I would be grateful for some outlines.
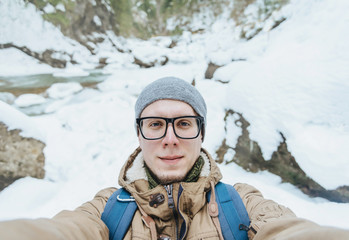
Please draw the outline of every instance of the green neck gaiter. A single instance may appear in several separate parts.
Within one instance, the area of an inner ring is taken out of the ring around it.
[[[186,176],[183,182],[196,182],[199,178],[202,168],[204,165],[204,160],[201,155],[199,157],[191,169]],[[160,184],[158,179],[151,171],[148,166],[144,163],[144,165],[145,169],[149,184],[149,189],[153,189],[154,188],[158,185]]]

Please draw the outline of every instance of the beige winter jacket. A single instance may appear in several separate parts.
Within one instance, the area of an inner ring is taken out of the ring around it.
[[[205,150],[201,152],[206,162],[198,181],[194,183],[179,183],[173,184],[173,197],[176,208],[180,212],[173,212],[168,205],[168,194],[165,188],[161,185],[149,191],[142,162],[142,155],[138,148],[130,157],[122,169],[119,178],[119,184],[127,189],[135,198],[140,207],[155,221],[157,234],[175,239],[181,227],[185,230],[184,238],[189,240],[200,239],[219,239],[217,229],[208,213],[205,193],[211,189],[210,182],[218,183],[222,176],[216,164]],[[94,240],[103,239],[107,240],[109,234],[107,228],[101,219],[101,215],[108,199],[117,188],[108,188],[97,193],[93,200],[84,204],[73,211],[62,211],[51,219],[23,220],[17,220],[0,223],[0,239],[89,239]],[[235,184],[235,188],[240,195],[245,205],[251,221],[251,229],[248,233],[250,239],[349,239],[349,231],[328,227],[324,227],[303,219],[297,218],[291,210],[272,201],[264,199],[261,193],[251,186],[244,184]],[[130,227],[124,239],[151,239],[151,232],[142,220],[141,212],[137,210]],[[159,193],[165,195],[165,202],[155,207],[149,205],[151,195]],[[180,186],[184,189],[177,200]],[[174,215],[178,220],[176,223]]]

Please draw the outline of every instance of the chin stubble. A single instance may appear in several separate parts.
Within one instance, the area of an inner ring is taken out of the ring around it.
[[[172,176],[171,176],[164,174],[160,174],[162,175],[157,175],[157,176],[159,180],[161,185],[169,184],[177,182],[179,182],[183,181],[186,175]]]

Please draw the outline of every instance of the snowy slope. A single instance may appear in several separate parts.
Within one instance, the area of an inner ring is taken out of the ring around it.
[[[349,141],[349,61],[348,57],[349,49],[349,35],[346,30],[349,21],[349,17],[346,13],[349,8],[349,1],[309,1],[305,3],[301,1],[293,1],[297,3],[284,9],[284,14],[288,16],[289,20],[283,23],[276,29],[268,33],[264,33],[243,45],[246,62],[233,62],[217,71],[214,78],[230,82],[228,87],[227,106],[237,111],[242,112],[251,124],[250,130],[251,138],[259,143],[266,159],[270,159],[272,152],[276,150],[278,144],[281,140],[279,131],[285,135],[289,149],[307,174],[326,188],[333,189],[339,186],[349,183],[349,167],[348,162],[349,150],[346,146]],[[234,49],[241,52],[240,44]],[[251,54],[251,49],[258,54]],[[326,169],[326,176],[324,179],[324,169]]]
[[[112,45],[110,41],[101,42],[98,46],[94,45],[96,54],[92,55],[90,51],[76,41],[64,36],[60,30],[51,23],[43,20],[41,12],[37,10],[32,3],[22,0],[0,0],[0,27],[1,31],[0,38],[0,44],[12,44],[18,47],[25,47],[34,52],[41,53],[47,50],[51,50],[55,52],[52,57],[67,61],[73,60],[78,63],[80,68],[90,69],[97,66],[100,58],[106,57],[110,58],[110,62],[120,65],[121,60],[125,65],[129,60],[128,54],[121,55]],[[18,49],[12,48],[8,49],[0,49],[0,76],[14,76],[30,74],[39,74],[44,73],[59,72],[58,70],[33,59]],[[114,34],[108,33],[113,42],[116,43],[120,40]],[[68,64],[67,68],[72,67]]]

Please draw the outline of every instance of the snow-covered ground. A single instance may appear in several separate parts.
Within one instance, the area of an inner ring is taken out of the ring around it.
[[[137,147],[137,140],[133,124],[133,107],[137,96],[145,85],[160,77],[173,75],[190,82],[195,79],[196,85],[206,99],[208,107],[208,127],[204,146],[213,154],[225,136],[223,118],[227,107],[239,112],[252,124],[249,128],[251,138],[260,144],[265,158],[269,159],[281,140],[280,131],[286,138],[289,149],[305,172],[329,190],[349,183],[348,145],[349,141],[349,34],[347,30],[349,4],[347,0],[330,1],[324,0],[294,0],[278,14],[289,18],[273,31],[264,30],[252,40],[247,42],[236,39],[236,34],[224,18],[217,21],[209,33],[193,35],[187,32],[180,39],[176,47],[171,49],[166,48],[167,38],[145,42],[130,38],[125,44],[141,59],[159,59],[165,55],[169,57],[169,63],[162,67],[141,69],[130,64],[129,55],[114,61],[104,70],[112,75],[95,89],[82,89],[75,84],[53,85],[44,96],[26,96],[17,99],[12,107],[0,103],[0,119],[12,128],[22,128],[25,134],[31,134],[45,141],[46,177],[42,180],[27,178],[18,180],[0,193],[0,220],[22,217],[50,217],[63,209],[73,209],[91,198],[100,188],[117,185],[118,172],[130,153]],[[279,177],[266,172],[250,174],[234,164],[220,166],[226,183],[247,182],[257,187],[265,196],[291,208],[297,215],[325,225],[330,225],[349,229],[349,204],[338,204],[319,198],[309,198],[290,184],[282,184]],[[5,50],[0,50],[0,76],[16,75],[22,71],[21,58],[14,57]],[[27,106],[41,103],[45,115],[29,117],[16,113],[14,107]],[[0,23],[1,35],[0,42],[11,41],[10,27],[15,25],[7,18],[16,19],[6,14],[7,25]],[[204,79],[204,73],[209,60],[225,66],[217,70],[212,80]],[[43,72],[42,65],[27,57],[25,62],[32,73]],[[0,1],[0,13],[8,3],[16,13],[20,1]],[[230,128],[228,139],[232,144],[236,140],[239,131]],[[30,43],[33,36],[22,28],[22,37],[28,35],[26,43]],[[41,31],[57,34],[55,29],[50,27]],[[232,59],[247,59],[243,61],[230,62]],[[46,72],[57,72],[44,66]],[[214,80],[228,81],[227,85]],[[12,65],[4,68],[9,61]],[[56,41],[66,41],[60,37]],[[23,10],[24,19],[27,11]]]

